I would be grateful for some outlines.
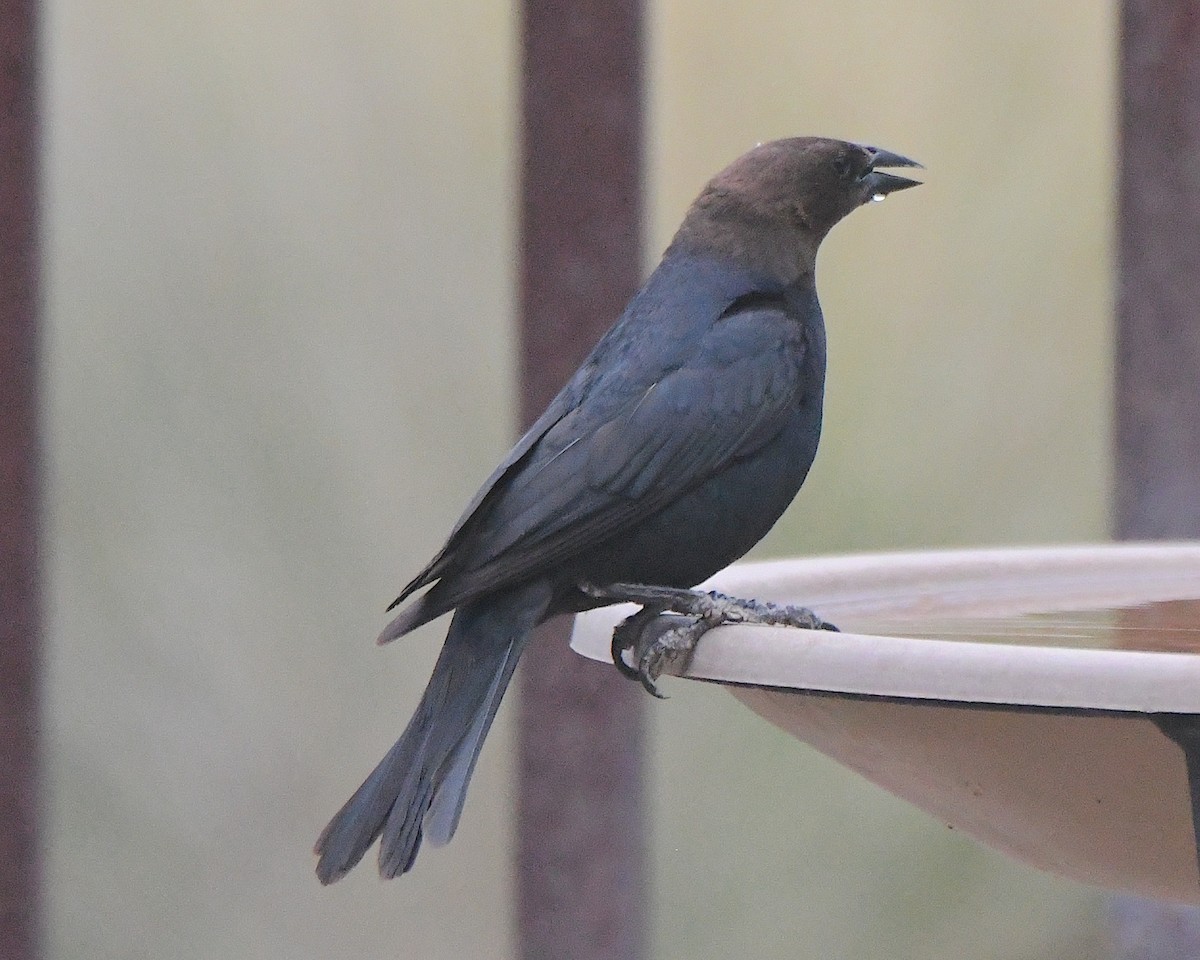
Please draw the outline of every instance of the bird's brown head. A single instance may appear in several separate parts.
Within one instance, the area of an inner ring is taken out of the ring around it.
[[[788,138],[758,145],[715,176],[692,205],[671,246],[731,257],[744,264],[789,280],[812,272],[819,243],[839,220],[864,203],[919,184],[916,180],[886,172],[886,168],[921,166],[913,160],[879,148],[824,138]]]

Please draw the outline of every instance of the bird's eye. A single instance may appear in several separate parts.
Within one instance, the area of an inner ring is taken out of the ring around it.
[[[845,153],[834,158],[833,162],[833,166],[839,178],[846,179],[850,179],[853,174],[853,166],[850,157]]]

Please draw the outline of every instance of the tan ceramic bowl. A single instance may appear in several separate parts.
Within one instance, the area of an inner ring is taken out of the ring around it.
[[[1200,709],[1200,542],[879,554],[735,565],[705,585],[735,595],[807,605],[842,628],[842,633],[755,626],[730,626],[711,631],[700,643],[685,676],[727,684],[734,696],[772,723],[945,822],[1034,866],[1089,883],[1200,905],[1200,883],[1186,755],[1152,718],[1170,727]],[[608,661],[612,627],[634,607],[609,607],[578,616],[571,646],[588,657]]]

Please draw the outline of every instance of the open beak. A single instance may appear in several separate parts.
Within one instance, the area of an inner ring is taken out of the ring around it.
[[[881,198],[888,194],[920,185],[921,181],[885,172],[881,168],[907,167],[912,168],[923,168],[921,164],[904,156],[885,150],[872,147],[865,147],[871,157],[870,165],[862,180],[866,188],[867,198]]]

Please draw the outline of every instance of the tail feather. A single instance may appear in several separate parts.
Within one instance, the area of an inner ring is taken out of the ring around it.
[[[324,830],[316,844],[318,878],[327,885],[345,875],[381,835],[380,872],[387,878],[407,871],[413,865],[425,831],[436,845],[447,843],[456,829],[479,752],[532,629],[544,617],[552,595],[546,584],[535,583],[466,604],[456,612],[440,655],[419,706],[399,740]]]
[[[465,801],[467,788],[482,746],[519,659],[520,649],[511,646],[506,657],[499,667],[489,689],[484,703],[467,734],[459,743],[444,767],[426,819],[425,828],[431,844],[441,846],[449,842],[456,830]]]

